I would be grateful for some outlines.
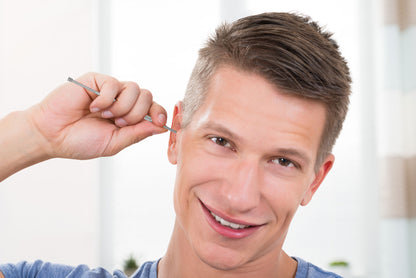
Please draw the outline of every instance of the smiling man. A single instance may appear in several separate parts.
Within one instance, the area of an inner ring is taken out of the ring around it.
[[[222,273],[234,273],[241,277],[294,277],[297,263],[281,250],[288,228],[298,206],[307,204],[333,163],[333,156],[328,154],[316,173],[314,167],[325,120],[325,108],[322,104],[282,93],[259,75],[238,70],[231,66],[221,66],[215,73],[211,80],[205,101],[193,116],[189,124],[181,129],[182,110],[179,104],[175,111],[175,127],[179,129],[178,135],[171,135],[169,154],[170,161],[178,166],[174,197],[175,210],[177,217],[170,247],[166,256],[160,261],[160,268],[173,264],[190,266],[180,268],[178,277],[192,277],[188,273],[205,273],[200,277],[221,277]]]
[[[308,18],[286,13],[269,13],[247,17],[219,27],[214,35],[201,50],[184,99],[175,106],[172,128],[179,132],[170,134],[168,153],[169,161],[177,166],[174,195],[175,225],[166,254],[160,260],[145,263],[133,276],[137,278],[192,277],[338,277],[298,258],[287,255],[282,248],[290,224],[299,205],[307,205],[333,165],[334,159],[331,151],[346,115],[350,90],[349,70],[330,34],[324,32]],[[131,84],[124,85],[102,76],[96,76],[100,81],[89,82],[102,92],[100,97],[90,95],[71,108],[89,106],[89,112],[84,110],[77,120],[70,119],[68,113],[51,113],[47,111],[69,106],[61,92],[57,91],[44,101],[39,113],[27,113],[33,124],[27,130],[34,129],[43,150],[48,150],[47,155],[38,150],[29,162],[7,171],[0,169],[0,178],[29,165],[53,157],[89,158],[114,154],[126,146],[162,130],[161,126],[165,124],[165,113],[161,107],[153,103],[148,93]],[[82,277],[91,275],[112,276],[102,269],[90,270],[83,265],[75,268],[39,262],[2,265],[0,269],[7,277],[19,277],[23,273],[30,273],[32,277]],[[101,132],[107,132],[101,141],[91,134],[84,134],[99,123]],[[62,124],[63,114],[70,129],[58,128],[50,132],[51,118]],[[96,149],[79,151],[81,134],[84,147],[93,139]],[[157,126],[141,121],[148,112]],[[11,121],[10,117],[0,123],[0,129]],[[114,276],[123,277],[122,273],[115,271]],[[119,101],[113,105],[115,96]],[[71,139],[78,143],[70,145]],[[2,142],[14,142],[10,139]]]
[[[243,18],[232,24],[221,26],[200,52],[199,58],[190,80],[184,102],[177,105],[174,112],[173,127],[179,130],[178,134],[171,134],[168,153],[170,162],[177,165],[174,199],[176,221],[168,251],[158,264],[161,277],[167,277],[172,273],[177,277],[211,277],[318,277],[330,277],[334,274],[327,273],[297,258],[290,258],[282,249],[289,225],[299,205],[307,205],[335,161],[331,149],[339,133],[346,114],[350,89],[349,70],[330,34],[321,31],[319,27],[308,19],[290,14],[280,14],[272,13]]]

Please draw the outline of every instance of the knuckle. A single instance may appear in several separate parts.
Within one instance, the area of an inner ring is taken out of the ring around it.
[[[140,89],[139,85],[136,83],[132,81],[126,81],[125,84],[125,86],[134,90],[135,90],[139,91]]]
[[[120,88],[120,82],[115,78],[107,75],[102,84],[102,88],[106,88],[108,90],[114,91],[118,91]]]
[[[91,77],[89,76],[93,77],[98,73],[90,71],[88,72],[87,72],[80,77]]]
[[[143,89],[141,91],[140,97],[146,100],[151,102],[153,100],[153,96],[151,92],[149,90]]]
[[[108,79],[107,78],[105,82],[107,82],[112,85],[115,86],[119,87],[118,86],[119,82],[116,78],[112,77],[109,76]]]

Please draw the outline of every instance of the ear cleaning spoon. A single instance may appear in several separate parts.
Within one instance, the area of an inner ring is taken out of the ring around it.
[[[68,81],[80,86],[89,91],[94,93],[99,96],[100,94],[101,93],[97,91],[77,81],[70,77],[68,77]],[[177,131],[165,125],[162,127],[174,133],[177,133]],[[150,116],[148,115],[147,115],[143,118],[146,120],[150,122],[153,122]],[[115,99],[112,101],[116,101],[116,99]]]

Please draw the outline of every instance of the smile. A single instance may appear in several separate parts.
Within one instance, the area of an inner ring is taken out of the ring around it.
[[[215,214],[211,211],[210,210],[210,214],[214,217],[217,222],[224,226],[229,227],[233,229],[244,229],[250,227],[249,225],[243,225],[235,223],[230,222],[222,218]]]
[[[200,200],[201,207],[208,225],[217,233],[227,238],[234,239],[240,239],[245,238],[255,233],[261,229],[264,225],[258,225],[246,222],[235,220],[229,218],[225,219],[209,208]]]

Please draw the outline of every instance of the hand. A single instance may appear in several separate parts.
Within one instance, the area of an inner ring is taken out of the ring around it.
[[[151,92],[140,88],[135,82],[120,82],[114,78],[105,75],[93,73],[83,75],[76,80],[100,92],[100,97],[75,84],[68,82],[56,89],[41,102],[28,110],[26,114],[36,136],[48,158],[57,157],[83,159],[114,155],[124,148],[149,136],[167,131],[161,127],[167,122],[166,111],[159,105],[152,100]],[[143,120],[146,114],[152,117],[153,123]]]

